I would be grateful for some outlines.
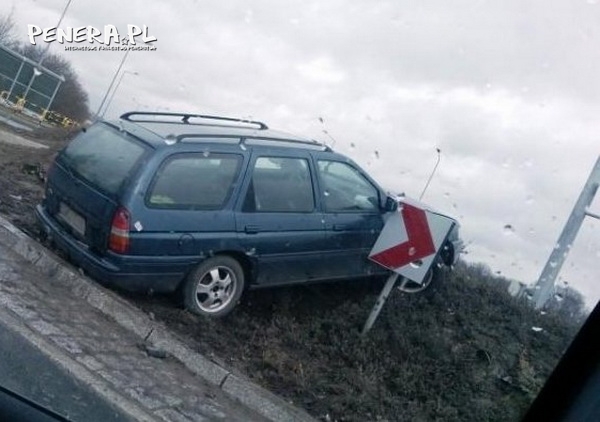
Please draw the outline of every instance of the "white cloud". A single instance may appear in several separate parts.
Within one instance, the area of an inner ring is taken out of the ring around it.
[[[310,80],[311,81],[323,83],[341,83],[345,78],[344,72],[335,66],[331,60],[331,59],[325,57],[321,57],[306,63],[302,63],[297,66],[300,75]]]

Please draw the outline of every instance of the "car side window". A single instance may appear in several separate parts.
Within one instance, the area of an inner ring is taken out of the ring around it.
[[[379,194],[377,188],[371,184],[368,180],[353,167],[346,163],[336,161],[322,160],[318,160],[318,169],[321,182],[322,194],[322,200],[324,205],[325,211],[333,212],[356,211],[369,211],[367,212],[379,211],[378,198]]]
[[[146,200],[148,206],[152,208],[187,209],[204,209],[209,210],[222,208],[233,190],[233,183],[238,174],[242,156],[231,154],[214,154],[208,155],[201,153],[190,153],[188,154],[179,154],[166,160],[159,169],[152,184]]]
[[[251,180],[243,206],[243,212],[312,212],[315,206],[313,190],[308,160],[300,158],[270,157],[259,157],[256,161],[254,166]]]

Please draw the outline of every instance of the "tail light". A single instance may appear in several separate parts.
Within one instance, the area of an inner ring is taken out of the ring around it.
[[[120,206],[115,213],[112,220],[108,248],[115,253],[124,254],[128,252],[129,248],[129,238],[130,216],[128,210]]]

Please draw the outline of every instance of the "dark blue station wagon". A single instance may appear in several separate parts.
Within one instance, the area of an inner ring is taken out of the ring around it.
[[[388,273],[385,269],[369,261],[367,257],[383,226],[383,215],[398,206],[356,163],[320,143],[268,129],[264,123],[221,117],[171,113],[129,112],[116,122],[99,121],[80,133],[57,157],[48,174],[45,199],[36,209],[38,220],[52,242],[92,276],[103,282],[131,291],[171,292],[181,289],[187,309],[202,315],[222,316],[230,312],[246,289],[279,285],[352,278]],[[456,231],[451,236],[439,258],[448,266],[455,261],[453,241],[459,239]],[[417,289],[426,288],[434,274]]]

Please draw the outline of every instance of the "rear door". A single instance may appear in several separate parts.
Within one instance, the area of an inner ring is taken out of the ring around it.
[[[130,178],[138,169],[147,153],[151,151],[151,147],[135,138],[104,123],[98,123],[76,137],[58,156],[49,174],[45,201],[48,211],[72,236],[98,251],[105,251],[112,218],[120,197]]]
[[[212,152],[200,152],[191,145],[187,150],[180,150],[156,159],[157,171],[147,174],[141,185],[148,186],[145,195],[132,195],[132,214],[136,216],[134,224],[135,231],[131,233],[133,254],[151,256],[178,256],[189,262],[198,261],[211,255],[224,251],[239,250],[232,207],[239,189],[238,179],[246,160],[245,155],[237,152],[240,148],[212,147]]]
[[[322,272],[325,262],[322,256],[324,233],[323,215],[317,209],[314,188],[315,177],[309,154],[305,152],[294,152],[294,154],[276,153],[254,154],[251,160],[236,220],[237,230],[240,242],[246,254],[254,258],[256,265],[257,285],[266,285],[296,283],[322,278]]]

